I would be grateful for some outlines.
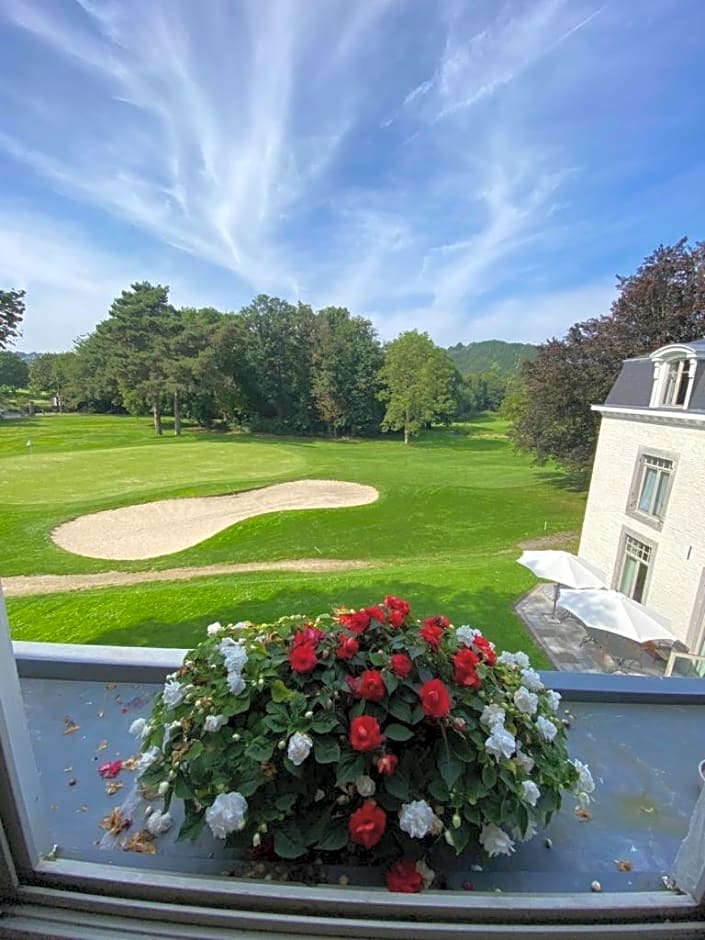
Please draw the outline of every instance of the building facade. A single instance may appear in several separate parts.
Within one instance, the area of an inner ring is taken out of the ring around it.
[[[602,415],[602,420],[579,551],[581,556],[608,572],[611,587],[639,601],[670,620],[672,632],[695,654],[705,653],[705,338],[691,343],[667,345],[648,356],[627,360],[605,403],[592,407]]]

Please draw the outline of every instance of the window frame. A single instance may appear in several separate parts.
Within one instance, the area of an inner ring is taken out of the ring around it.
[[[16,656],[25,675],[59,678],[81,673],[92,679],[114,678],[119,671],[122,681],[159,681],[183,659],[183,651],[28,644],[12,645],[0,589],[0,758],[10,786],[0,787],[0,913],[5,937],[144,936],[152,928],[162,938],[214,937],[259,935],[276,940],[295,935],[324,938],[372,936],[399,940],[413,934],[424,940],[454,936],[475,940],[490,935],[526,934],[568,939],[580,924],[581,936],[598,938],[623,937],[626,923],[650,937],[697,936],[702,927],[705,896],[705,858],[685,862],[682,877],[695,887],[681,895],[659,891],[624,893],[506,894],[499,905],[495,896],[455,892],[403,895],[362,888],[306,887],[289,884],[240,882],[222,878],[66,859],[46,851],[48,830],[21,694]],[[630,682],[627,677],[557,674],[550,680],[558,689],[578,697],[603,697],[615,702],[644,700],[644,696],[658,696],[660,701],[686,701],[705,705],[705,690],[700,682],[679,679],[664,693],[663,680]],[[705,839],[705,814],[694,835]]]
[[[677,454],[648,446],[642,445],[638,450],[631,481],[626,509],[627,515],[640,522],[660,531],[664,524],[679,462]],[[642,510],[639,505],[646,477],[648,459],[663,461],[669,461],[671,465],[670,470],[663,471],[669,474],[664,496],[661,515],[657,516]]]
[[[654,374],[650,404],[650,408],[660,408],[678,411],[688,410],[695,381],[698,359],[697,354],[687,346],[673,346],[663,352],[659,351],[651,356],[654,366]],[[682,402],[665,400],[675,371],[676,375],[669,398],[676,399],[680,396],[686,363],[688,371]]]

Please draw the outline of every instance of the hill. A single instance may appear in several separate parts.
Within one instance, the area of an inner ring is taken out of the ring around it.
[[[483,372],[495,365],[501,377],[507,378],[514,373],[520,363],[535,356],[537,347],[530,344],[505,342],[500,340],[479,341],[466,344],[459,343],[447,349],[447,353],[463,375],[473,372]]]

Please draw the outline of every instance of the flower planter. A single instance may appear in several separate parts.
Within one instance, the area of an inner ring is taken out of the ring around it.
[[[315,878],[319,862],[334,868],[383,872],[389,889],[411,893],[429,885],[435,875],[424,860],[465,853],[476,844],[490,857],[514,852],[515,843],[531,838],[560,806],[562,790],[570,790],[585,804],[594,786],[588,768],[567,756],[565,728],[557,715],[560,696],[546,689],[524,653],[498,653],[480,631],[467,626],[456,628],[443,615],[413,621],[408,602],[389,596],[381,605],[311,618],[285,617],[273,624],[209,625],[206,638],[168,679],[148,722],[133,723],[144,749],[138,768],[141,785],[165,803],[146,824],[153,838],[169,829],[171,800],[184,800],[185,816],[179,837],[194,838],[208,825],[213,835],[253,861],[237,867],[246,874]]]

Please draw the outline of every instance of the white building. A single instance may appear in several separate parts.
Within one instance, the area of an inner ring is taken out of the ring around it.
[[[609,573],[610,585],[670,619],[672,632],[695,653],[705,653],[705,339],[665,346],[648,356],[627,360],[604,405],[594,405],[602,419],[579,551],[581,556]]]

